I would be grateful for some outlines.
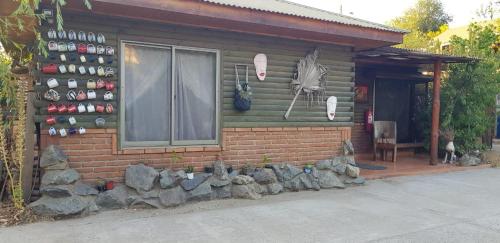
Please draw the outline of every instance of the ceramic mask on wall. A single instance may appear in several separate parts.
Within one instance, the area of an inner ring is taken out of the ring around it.
[[[337,102],[337,97],[333,96],[332,96],[327,99],[327,111],[328,119],[332,121],[335,117]]]
[[[254,63],[256,70],[256,72],[258,79],[263,82],[266,76],[267,64],[267,58],[265,54],[257,54],[254,59]]]

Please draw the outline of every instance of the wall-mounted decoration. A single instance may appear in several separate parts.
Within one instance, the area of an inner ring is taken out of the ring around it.
[[[355,90],[355,102],[358,103],[368,103],[368,91],[369,89],[367,85],[356,85]]]
[[[234,99],[234,104],[235,108],[239,111],[245,111],[250,110],[251,106],[251,96],[252,94],[251,89],[248,82],[248,66],[246,65],[240,64],[236,64],[235,66],[236,80],[236,85]],[[244,82],[240,82],[240,80],[238,72],[238,67],[243,67],[245,71],[245,80]]]
[[[284,119],[287,119],[298,97],[301,93],[305,94],[308,104],[313,102],[315,97],[317,97],[318,103],[324,102],[324,97],[326,90],[327,68],[322,65],[318,63],[319,49],[315,49],[312,53],[310,53],[304,58],[300,59],[297,65],[297,70],[295,74],[294,73],[294,78],[291,82],[290,86],[295,95],[291,104],[284,116]]]
[[[257,76],[260,81],[264,81],[266,77],[267,65],[267,56],[264,54],[257,54],[254,58],[254,63],[256,70],[256,72]]]
[[[328,118],[330,121],[334,120],[336,112],[337,102],[337,97],[333,96],[332,96],[327,99],[327,114]]]

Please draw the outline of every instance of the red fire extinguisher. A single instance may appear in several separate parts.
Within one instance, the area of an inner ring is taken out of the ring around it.
[[[365,130],[370,133],[372,132],[373,128],[373,121],[374,121],[372,109],[370,108],[365,111]]]

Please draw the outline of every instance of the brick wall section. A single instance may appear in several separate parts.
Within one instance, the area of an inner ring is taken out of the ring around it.
[[[198,172],[205,166],[211,165],[220,153],[226,164],[238,168],[248,163],[259,164],[265,155],[275,162],[288,162],[299,166],[340,154],[342,141],[351,137],[351,127],[338,128],[334,127],[274,127],[272,128],[223,128],[221,146],[209,146],[127,149],[119,150],[117,144],[117,129],[87,129],[87,135],[74,135],[66,138],[50,137],[47,131],[42,131],[41,142],[42,149],[50,144],[57,144],[63,148],[70,160],[70,167],[76,169],[85,181],[92,181],[101,178],[122,181],[124,176],[124,172],[127,166],[141,162],[156,168],[170,168],[179,169],[184,168],[188,165],[193,165]],[[173,150],[184,160],[173,165],[171,159]]]
[[[352,132],[351,140],[354,146],[356,154],[357,153],[372,153],[373,149],[372,141],[371,140],[371,136],[365,129],[364,123],[355,123],[354,127],[353,127],[351,132]]]

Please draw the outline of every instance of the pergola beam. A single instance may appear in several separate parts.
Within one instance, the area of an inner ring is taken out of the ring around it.
[[[439,59],[434,62],[434,68],[433,91],[432,117],[431,136],[431,140],[430,155],[431,159],[430,164],[435,166],[438,162],[438,144],[439,138],[440,116],[440,101],[441,79],[441,71],[442,61]]]

